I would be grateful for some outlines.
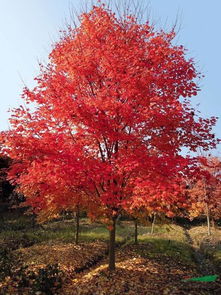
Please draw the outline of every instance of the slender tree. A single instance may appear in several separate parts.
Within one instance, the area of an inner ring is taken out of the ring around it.
[[[200,169],[198,175],[191,180],[191,184],[188,190],[189,196],[189,212],[191,218],[197,217],[205,213],[207,221],[207,231],[208,235],[211,235],[211,220],[215,219],[220,218],[221,214],[221,195],[220,191],[221,183],[221,162],[219,158],[215,157],[199,157],[199,167]]]
[[[154,232],[154,228],[156,220],[156,213],[154,212],[152,216],[151,229],[151,234],[155,233]]]

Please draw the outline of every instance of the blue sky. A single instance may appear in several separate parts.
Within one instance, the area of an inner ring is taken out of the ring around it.
[[[8,124],[7,120],[9,116],[8,109],[16,106],[22,103],[20,96],[24,83],[30,87],[33,85],[33,79],[38,73],[38,59],[42,62],[46,61],[51,48],[51,44],[59,38],[59,30],[65,27],[66,21],[69,21],[71,8],[79,8],[81,0],[0,0],[0,75],[1,87],[0,110],[0,130],[4,130],[8,128]],[[221,36],[220,32],[221,26],[221,20],[220,16],[221,6],[221,0],[215,0],[210,1],[202,0],[154,0],[150,1],[140,0],[140,2],[149,3],[149,12],[151,19],[159,26],[169,28],[177,19],[180,26],[177,42],[184,45],[189,51],[189,55],[194,58],[197,63],[198,69],[204,73],[205,77],[201,82],[201,91],[199,95],[193,99],[194,104],[200,103],[199,108],[204,116],[221,116],[221,77],[220,73],[221,67]],[[214,129],[215,135],[221,139],[221,118]],[[218,151],[220,156],[221,150],[219,146]]]

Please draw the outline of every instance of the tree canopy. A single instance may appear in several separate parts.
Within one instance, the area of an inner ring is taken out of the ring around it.
[[[192,159],[180,153],[183,147],[195,152],[199,146],[206,150],[217,145],[211,128],[216,123],[216,118],[203,119],[190,104],[191,97],[197,95],[199,88],[196,81],[200,76],[195,67],[194,60],[186,58],[186,51],[183,46],[174,45],[175,32],[158,31],[147,22],[140,24],[133,14],[120,18],[104,5],[100,4],[80,16],[80,25],[76,27],[69,27],[54,46],[46,66],[40,65],[40,75],[35,78],[37,86],[33,89],[24,88],[23,98],[26,103],[35,106],[28,108],[21,106],[14,110],[10,120],[12,129],[4,134],[5,151],[14,161],[9,176],[27,196],[27,202],[39,212],[54,205],[63,208],[66,204],[83,202],[85,207],[96,216],[96,212],[109,218],[114,229],[115,219],[121,209],[142,205],[152,198],[157,200],[156,204],[181,202],[180,194],[173,194],[179,180],[188,169]],[[79,190],[84,197],[79,199]]]

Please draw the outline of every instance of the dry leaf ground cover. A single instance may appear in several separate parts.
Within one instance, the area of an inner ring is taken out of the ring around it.
[[[160,295],[166,294],[170,295],[189,294],[220,294],[221,286],[219,282],[209,283],[183,282],[184,279],[201,275],[193,259],[193,253],[192,249],[188,243],[184,231],[181,227],[173,225],[174,226],[164,226],[162,231],[157,233],[152,236],[145,234],[139,236],[140,245],[133,245],[129,244],[118,249],[117,254],[117,267],[114,273],[108,272],[107,263],[105,259],[93,268],[77,275],[64,286],[64,294],[89,295],[119,295],[128,294],[132,295],[141,294],[141,295],[152,294]]]
[[[77,245],[69,243],[66,244],[62,243],[55,243],[51,242],[34,245],[30,247],[26,248],[20,248],[13,253],[24,263],[32,268],[44,267],[49,264],[58,264],[65,273],[70,276],[74,273],[81,271],[83,269],[93,265],[94,261],[98,261],[102,257],[104,256],[107,251],[107,247],[106,243],[97,241],[98,242],[84,243]]]
[[[57,265],[62,274],[62,282],[67,280],[83,269],[90,267],[92,265],[105,255],[107,247],[106,243],[97,241],[98,242],[94,242],[77,245],[69,243],[56,242],[56,243],[51,242],[38,244],[29,247],[17,249],[13,251],[13,258],[16,264],[17,265],[11,265],[15,272],[11,276],[7,276],[2,282],[2,286],[0,285],[3,291],[0,294],[19,294],[20,291],[23,294],[32,294],[28,283],[21,285],[18,277],[21,277],[21,271],[22,267],[27,267],[22,275],[22,277],[26,273],[34,272],[36,275],[40,269],[46,269],[50,265],[54,266]],[[47,294],[46,292],[41,294]]]
[[[53,294],[94,295],[159,294],[221,294],[219,287],[219,282],[207,284],[182,282],[184,278],[200,275],[193,257],[193,252],[182,227],[175,225],[156,225],[155,233],[151,236],[149,227],[139,227],[139,245],[133,245],[134,224],[130,221],[125,221],[118,223],[117,238],[118,247],[116,255],[117,263],[116,271],[110,274],[107,268],[107,248],[108,232],[102,224],[92,224],[86,219],[81,219],[81,236],[79,245],[74,244],[74,219],[52,221],[41,226],[31,223],[29,217],[11,215],[1,221],[0,243],[3,249],[6,245],[11,249],[8,261],[10,270],[15,270],[25,266],[25,271],[13,274],[9,273],[1,281],[0,294],[44,294],[48,295]],[[48,285],[48,289],[42,288],[42,284]],[[35,272],[34,280],[32,273],[30,276],[30,271]],[[194,228],[191,232],[194,238]],[[38,272],[44,270],[43,274]]]
[[[158,295],[163,294],[173,295],[186,294],[215,294],[215,290],[219,287],[215,284],[211,285],[204,285],[182,282],[182,280],[188,277],[196,276],[198,274],[195,268],[191,268],[180,260],[158,255],[158,258],[150,258],[145,244],[137,246],[128,246],[124,249],[120,249],[117,254],[117,267],[115,272],[111,273],[107,270],[107,265],[104,260],[100,265],[95,267],[91,270],[78,275],[69,282],[63,289],[64,294],[89,295],[121,295],[126,294],[135,295],[139,294],[141,295],[154,294]]]

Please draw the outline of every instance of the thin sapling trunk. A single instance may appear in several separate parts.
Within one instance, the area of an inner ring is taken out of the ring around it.
[[[138,244],[138,223],[136,218],[134,221],[135,228],[134,235],[134,243],[137,244]]]
[[[75,243],[78,244],[79,242],[79,236],[80,220],[80,209],[78,204],[76,210],[76,214],[75,218],[76,216],[75,222],[76,220],[76,226],[75,239]]]
[[[151,236],[154,232],[154,228],[156,220],[156,213],[154,213],[153,216],[151,226]]]
[[[112,219],[112,225],[110,229],[109,230],[109,269],[110,271],[114,271],[115,269],[115,246],[116,230],[116,219],[114,216]]]
[[[208,203],[206,203],[206,211],[207,225],[207,230],[209,237],[211,235],[211,231],[210,220],[210,214],[209,210]]]

